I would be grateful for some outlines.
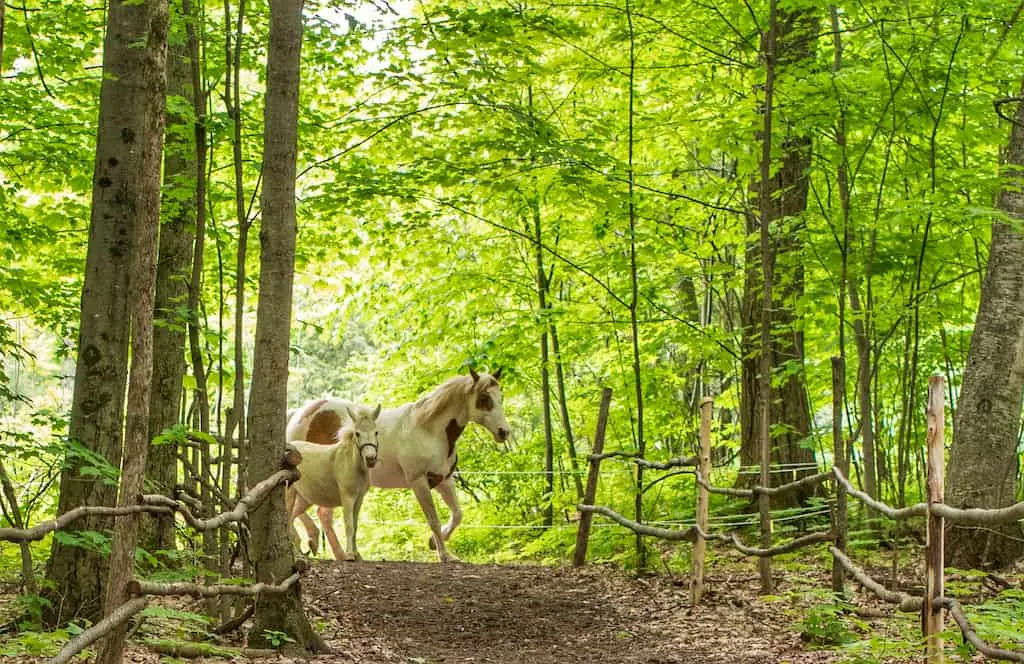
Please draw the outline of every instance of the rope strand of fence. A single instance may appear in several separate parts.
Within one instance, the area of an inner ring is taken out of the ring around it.
[[[459,530],[541,530],[576,529],[578,525],[572,522],[557,524],[468,524],[464,523],[459,526]],[[418,528],[423,526],[424,522],[411,519],[399,521],[391,520],[374,520],[364,519],[359,521],[361,526],[399,527],[409,527]],[[824,515],[830,513],[830,508],[821,508],[809,512],[780,517],[771,519],[775,523],[782,523],[801,520]],[[691,526],[696,524],[696,520],[652,520],[644,521],[645,525],[658,526]],[[738,523],[722,522],[719,527],[727,527],[733,529],[740,529],[754,526],[758,524],[760,520],[748,520]],[[595,524],[591,527],[615,527],[615,524]]]

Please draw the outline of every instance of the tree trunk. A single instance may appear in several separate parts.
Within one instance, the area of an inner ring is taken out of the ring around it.
[[[553,522],[553,503],[554,499],[553,462],[554,456],[551,405],[549,334],[548,317],[550,313],[547,300],[548,294],[548,285],[543,260],[543,238],[541,226],[540,204],[535,195],[530,204],[534,236],[535,262],[536,273],[535,278],[538,300],[538,310],[542,320],[542,328],[540,338],[540,344],[542,407],[545,447],[545,474],[546,506],[544,512],[544,525],[550,526]]]
[[[802,246],[797,234],[786,228],[784,222],[774,245],[776,282],[772,297],[771,365],[774,372],[784,371],[784,378],[772,392],[770,421],[776,430],[772,436],[771,461],[778,464],[813,463],[815,453],[803,444],[810,433],[810,410],[803,378],[803,338],[794,313],[795,301],[803,294],[804,278],[800,254]],[[755,467],[760,464],[759,444],[761,429],[758,405],[761,389],[758,384],[759,368],[759,325],[762,315],[762,259],[760,243],[749,242],[746,249],[744,294],[741,312],[743,356],[741,398],[741,464]],[[767,224],[802,214],[806,209],[810,160],[810,139],[802,136],[790,136],[781,141],[782,163],[768,181]],[[786,65],[813,58],[813,38],[818,22],[805,13],[780,11],[777,32],[777,63],[782,71]],[[803,502],[816,491],[812,487],[778,497],[773,503],[779,506],[791,506]],[[789,473],[772,475],[772,485],[781,484],[815,472],[812,467]],[[754,238],[760,229],[760,219],[748,214],[747,235]],[[740,475],[740,484],[753,484],[754,474]]]
[[[150,405],[153,371],[153,332],[157,245],[160,222],[161,169],[166,93],[168,17],[168,0],[150,0],[144,4],[112,3],[108,16],[109,24],[125,51],[134,50],[132,80],[120,92],[130,94],[130,101],[120,94],[109,100],[114,103],[129,103],[137,115],[139,164],[133,256],[128,292],[131,309],[131,370],[129,379],[124,458],[117,505],[125,506],[136,504],[143,488],[149,444]],[[128,582],[133,580],[137,524],[145,515],[134,514],[117,518],[111,552],[104,611],[107,616],[129,599]],[[96,664],[117,664],[121,661],[128,625],[124,622],[110,632],[97,652]]]
[[[950,455],[946,502],[955,507],[994,508],[1014,503],[1019,458],[1017,448],[1024,394],[1024,233],[1009,223],[997,221],[993,223],[989,260],[964,374]],[[1020,525],[1016,523],[996,528],[985,529],[951,526],[946,551],[948,563],[960,567],[981,568],[1010,566],[1024,554]],[[998,207],[1019,222],[1024,219],[1024,169],[1024,103],[1018,103],[1007,156],[1007,181],[1000,195]]]
[[[556,380],[556,387],[562,425],[566,438],[567,450],[569,458],[578,500],[582,500],[584,493],[578,458],[568,407],[563,365],[557,328],[552,318],[549,327],[553,353],[555,358]]]
[[[154,119],[144,116],[151,109],[139,100],[148,99],[155,75],[151,70],[159,44],[146,41],[158,37],[158,7],[162,5],[166,32],[166,2],[141,4],[114,1],[110,5],[104,47],[103,70],[86,270],[82,296],[77,360],[69,437],[117,470],[121,467],[124,399],[128,360],[129,316],[129,277],[132,273],[137,218],[142,215],[140,190],[145,159],[151,157],[148,143]],[[54,540],[47,566],[45,598],[51,603],[42,611],[45,624],[55,626],[77,617],[94,621],[100,618],[108,564],[99,551]],[[114,505],[117,488],[100,476],[82,472],[89,464],[72,452],[62,473],[58,514],[79,506]],[[88,517],[75,523],[79,531],[110,532],[110,518]],[[160,95],[164,94],[161,70]]]
[[[159,239],[153,343],[153,389],[150,407],[149,435],[151,440],[163,431],[179,422],[183,379],[186,371],[185,350],[187,316],[182,315],[188,299],[188,277],[191,268],[195,203],[196,167],[194,135],[189,119],[168,111],[165,151],[163,217]],[[184,97],[191,105],[194,101],[187,40],[177,40],[169,48],[167,62],[167,95]],[[151,447],[146,477],[160,493],[171,494],[177,479],[176,445],[164,444]],[[140,546],[150,551],[174,549],[175,544],[174,515],[156,515],[140,523]],[[172,17],[176,32],[185,33],[185,22],[193,20],[177,2]]]
[[[265,112],[264,186],[261,198],[262,212],[260,281],[248,429],[251,442],[250,476],[261,480],[278,470],[285,437],[289,343],[296,238],[295,189],[300,52],[302,36],[302,0],[271,0]],[[256,581],[278,584],[292,573],[294,558],[289,536],[282,491],[274,491],[262,505],[252,512],[250,520]],[[248,642],[251,647],[271,647],[271,632],[283,632],[294,641],[294,646],[305,651],[323,651],[324,645],[305,617],[297,585],[284,596],[262,596],[257,598],[254,628],[249,633]]]

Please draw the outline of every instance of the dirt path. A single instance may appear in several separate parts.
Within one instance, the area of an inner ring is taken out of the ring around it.
[[[320,661],[398,663],[495,663],[566,664],[598,662],[658,664],[676,662],[745,664],[776,662],[830,662],[830,653],[802,651],[798,636],[786,627],[785,617],[769,610],[741,588],[711,587],[707,603],[694,612],[689,609],[688,588],[663,578],[630,579],[612,568],[574,568],[390,562],[340,563],[318,562],[303,583],[311,620],[316,621],[335,654]]]

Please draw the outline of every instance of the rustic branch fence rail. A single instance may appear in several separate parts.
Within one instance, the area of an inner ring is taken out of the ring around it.
[[[676,458],[660,464],[634,459],[649,468],[674,468],[682,466],[700,466],[693,472],[697,489],[697,524],[681,530],[661,528],[637,522],[607,507],[595,504],[597,469],[602,460],[619,454],[602,452],[596,446],[589,460],[593,487],[589,483],[584,502],[577,506],[581,514],[574,565],[584,565],[591,514],[599,514],[636,533],[671,541],[694,542],[691,575],[691,604],[696,605],[701,599],[704,574],[704,541],[723,541],[746,556],[764,558],[790,552],[816,543],[831,542],[829,550],[833,558],[832,585],[835,592],[842,592],[845,577],[849,576],[878,598],[896,605],[901,612],[922,612],[922,626],[926,642],[926,658],[929,663],[943,661],[941,634],[946,611],[954,619],[966,641],[987,657],[1007,661],[1024,662],[1024,654],[992,646],[980,638],[956,599],[943,594],[943,565],[944,522],[974,525],[1002,525],[1024,519],[1024,502],[997,509],[958,509],[943,503],[944,462],[943,423],[943,376],[934,376],[930,379],[927,405],[928,501],[902,508],[895,508],[872,498],[852,485],[846,477],[848,466],[848,447],[842,439],[841,422],[833,422],[835,465],[829,470],[775,487],[756,486],[750,489],[715,487],[708,482],[710,463],[704,464],[705,452],[710,450],[710,426],[704,427],[705,417],[710,418],[710,398],[703,402],[699,457]],[[759,495],[772,496],[832,480],[836,497],[835,509],[831,510],[831,528],[826,532],[815,532],[772,547],[760,548],[745,545],[735,533],[708,533],[706,508],[708,494],[750,499]],[[846,497],[858,500],[868,508],[894,520],[927,517],[925,597],[889,591],[855,565],[846,554],[848,531]],[[842,390],[842,361],[833,360],[833,390]],[[834,420],[841,418],[841,409],[834,408]],[[841,403],[841,395],[834,395],[835,403]]]
[[[199,531],[228,527],[243,520],[250,511],[260,505],[273,491],[284,483],[298,479],[296,467],[301,459],[289,451],[284,457],[282,469],[258,483],[236,502],[232,509],[205,519],[197,518],[186,501],[161,495],[143,495],[138,497],[138,504],[120,507],[89,506],[76,508],[54,519],[29,528],[0,528],[0,540],[22,542],[39,540],[52,532],[66,528],[85,515],[100,515],[120,517],[141,514],[181,514],[187,524]],[[128,600],[101,620],[69,640],[58,654],[50,660],[52,664],[63,664],[145,609],[151,596],[187,595],[197,597],[210,597],[226,595],[255,596],[259,594],[282,594],[293,588],[308,567],[303,561],[299,561],[290,576],[277,584],[258,583],[249,585],[175,583],[161,584],[132,579],[128,584]]]

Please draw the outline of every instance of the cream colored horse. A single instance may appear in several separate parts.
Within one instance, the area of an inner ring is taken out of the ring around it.
[[[359,512],[365,495],[369,488],[369,470],[378,462],[378,430],[376,421],[381,411],[380,404],[375,409],[346,403],[342,409],[348,418],[335,433],[336,443],[327,445],[303,440],[290,441],[289,446],[300,453],[302,460],[297,467],[301,477],[286,490],[286,506],[289,516],[289,534],[294,546],[298,544],[298,536],[291,524],[296,517],[305,516],[303,523],[306,527],[310,548],[315,554],[319,532],[305,513],[311,504],[328,507],[326,521],[321,514],[321,523],[336,560],[360,560],[356,540]],[[343,507],[347,552],[340,547],[333,525],[333,507]]]
[[[445,543],[462,519],[453,476],[457,462],[456,444],[467,424],[474,422],[486,428],[498,442],[505,442],[511,433],[503,411],[503,396],[499,385],[500,369],[492,375],[470,370],[470,374],[453,377],[417,401],[382,411],[376,422],[380,438],[379,461],[370,471],[370,483],[377,488],[412,488],[431,530],[431,548],[436,547],[441,562],[457,559],[447,551]],[[292,415],[287,428],[289,439],[299,437],[315,442],[338,420],[347,402],[334,399],[322,399],[308,403]],[[431,493],[433,487],[451,510],[448,522],[442,528]],[[328,505],[317,511],[321,521],[332,519]],[[306,515],[304,522],[313,523]]]

